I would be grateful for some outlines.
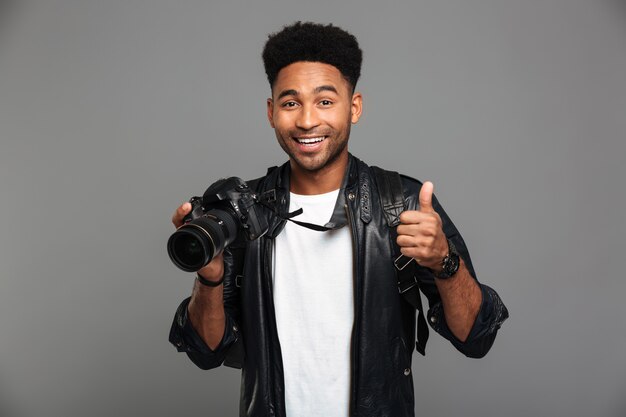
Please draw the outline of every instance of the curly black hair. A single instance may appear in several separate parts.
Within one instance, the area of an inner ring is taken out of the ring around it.
[[[314,62],[320,62],[332,65],[338,69],[354,90],[360,75],[362,59],[362,52],[355,37],[337,26],[298,21],[291,25],[286,26],[280,31],[269,35],[262,54],[266,75],[272,88],[280,70],[285,67],[295,62],[303,61]]]

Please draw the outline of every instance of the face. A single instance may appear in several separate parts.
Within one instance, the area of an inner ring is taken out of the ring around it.
[[[272,98],[267,100],[267,111],[269,121],[283,150],[289,155],[292,167],[310,172],[318,172],[338,163],[342,158],[347,161],[347,144],[349,137],[351,123],[355,123],[359,120],[362,109],[362,99],[359,93],[353,93],[350,85],[335,66],[317,62],[296,62],[280,70],[272,90]]]

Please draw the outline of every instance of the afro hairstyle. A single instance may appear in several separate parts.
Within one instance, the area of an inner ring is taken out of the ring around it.
[[[280,31],[269,35],[262,54],[266,75],[272,88],[279,72],[283,68],[295,62],[305,61],[326,63],[336,67],[350,84],[353,91],[360,76],[362,57],[362,52],[355,37],[344,30],[331,24],[326,25],[309,22],[299,22],[286,26]]]

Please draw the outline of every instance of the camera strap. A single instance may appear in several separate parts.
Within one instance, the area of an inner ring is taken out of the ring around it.
[[[271,211],[278,217],[283,220],[290,221],[302,227],[317,231],[323,232],[333,230],[333,228],[295,220],[293,218],[303,213],[302,208],[289,213],[285,214],[280,213],[276,208],[262,200],[258,200],[259,204]]]

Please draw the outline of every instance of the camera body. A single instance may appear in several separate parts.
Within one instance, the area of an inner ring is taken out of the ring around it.
[[[233,219],[237,222],[240,229],[244,234],[240,237],[249,240],[254,240],[266,233],[268,227],[265,218],[259,215],[256,194],[252,192],[244,181],[237,177],[231,177],[224,179],[220,179],[209,187],[205,192],[202,197],[192,197],[189,202],[192,204],[192,209],[188,215],[183,218],[183,223],[188,223],[198,218],[205,216],[211,216],[210,212],[216,209],[220,209],[230,211]]]
[[[267,222],[261,211],[257,196],[244,181],[237,177],[232,177],[219,180],[210,186],[201,197],[192,197],[189,201],[193,208],[183,219],[184,224],[170,236],[167,246],[169,256],[176,266],[185,271],[190,272],[197,271],[206,265],[229,245],[257,239],[265,234],[269,228]]]

